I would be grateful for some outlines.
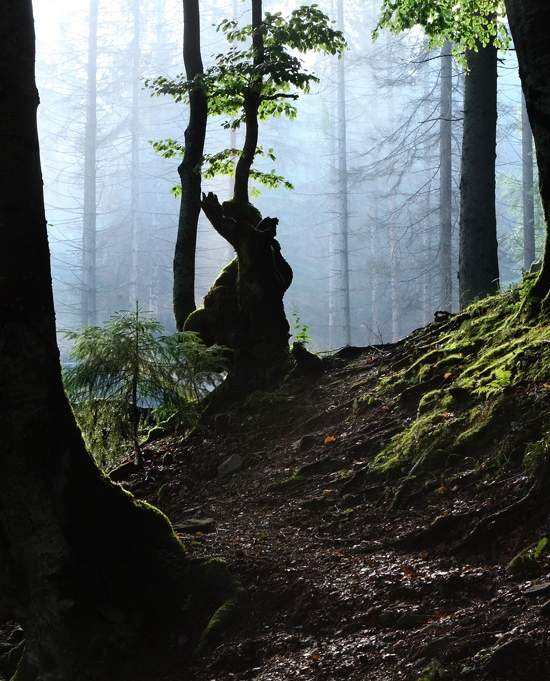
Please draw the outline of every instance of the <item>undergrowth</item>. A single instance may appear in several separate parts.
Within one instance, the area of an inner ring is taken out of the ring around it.
[[[196,422],[200,400],[218,383],[226,361],[226,349],[216,346],[206,348],[196,334],[189,332],[164,336],[162,326],[155,320],[144,318],[137,309],[134,314],[118,313],[102,326],[88,327],[75,332],[65,332],[73,344],[71,355],[72,364],[64,369],[65,388],[88,448],[101,467],[109,468],[125,456],[131,447],[138,449],[152,427],[162,431],[189,428]]]

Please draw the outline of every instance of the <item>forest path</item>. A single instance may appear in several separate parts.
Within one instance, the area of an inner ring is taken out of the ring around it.
[[[169,515],[193,557],[223,556],[245,587],[246,596],[240,620],[220,645],[185,669],[169,669],[155,681],[227,681],[236,679],[266,681],[348,680],[367,681],[432,681],[448,679],[549,679],[545,652],[546,622],[539,608],[550,592],[543,569],[517,575],[504,569],[510,557],[526,545],[528,539],[521,530],[473,555],[450,550],[446,544],[424,549],[400,549],[394,539],[429,524],[437,515],[489,510],[516,496],[526,481],[522,474],[501,476],[489,484],[466,466],[448,478],[445,473],[430,475],[410,490],[403,503],[390,510],[399,482],[363,474],[373,455],[412,414],[407,402],[362,410],[359,397],[400,359],[400,345],[345,353],[333,359],[323,376],[293,379],[274,394],[256,393],[244,404],[217,418],[210,431],[151,445],[146,453],[146,473],[128,482],[133,491],[159,505]],[[228,477],[218,477],[218,466],[232,456],[242,467]],[[213,520],[207,532],[192,532],[195,518]]]

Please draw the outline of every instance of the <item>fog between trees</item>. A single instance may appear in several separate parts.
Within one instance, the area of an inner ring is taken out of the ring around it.
[[[298,103],[298,120],[277,119],[260,125],[260,145],[273,148],[278,160],[260,163],[294,183],[294,191],[262,189],[255,202],[263,214],[280,217],[278,237],[294,272],[294,281],[285,298],[287,313],[308,325],[315,349],[391,341],[432,320],[434,310],[458,308],[458,220],[464,72],[444,51],[429,48],[420,30],[397,37],[382,33],[374,44],[370,38],[379,11],[373,2],[318,2],[345,32],[349,47],[343,59],[309,56],[306,63],[321,79]],[[182,72],[182,9],[178,0],[109,3],[99,0],[52,3],[36,0],[37,70],[41,101],[39,122],[58,329],[104,322],[114,311],[134,309],[135,301],[169,330],[174,328],[172,305],[172,262],[179,206],[170,189],[178,183],[177,159],[160,159],[150,142],[165,138],[182,139],[187,117],[186,105],[151,96],[143,80]],[[523,222],[535,219],[538,245],[542,223],[538,202],[529,218],[529,190],[522,192],[522,169],[529,178],[529,135],[522,135],[522,100],[514,52],[499,52],[496,200],[501,287],[517,280],[530,257],[524,253]],[[249,5],[238,1],[212,2],[201,2],[202,52],[206,67],[226,45],[214,26],[227,17],[249,22]],[[232,253],[201,216],[197,261],[197,303]],[[208,153],[240,144],[243,132],[230,133],[211,117],[206,142]],[[233,190],[230,177],[202,183],[226,200]],[[289,11],[300,3],[264,2],[265,11]],[[450,251],[440,232],[445,218],[451,222]],[[93,39],[94,16],[97,12],[97,43]]]

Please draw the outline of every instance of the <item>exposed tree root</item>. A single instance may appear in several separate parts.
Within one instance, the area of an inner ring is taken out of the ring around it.
[[[465,513],[442,515],[438,516],[434,520],[428,527],[420,529],[399,538],[395,541],[395,545],[402,548],[424,549],[433,547],[450,540],[462,531],[465,523],[469,523],[474,513],[469,512]]]
[[[504,508],[481,519],[465,537],[456,545],[456,550],[461,551],[475,550],[486,543],[488,539],[494,539],[504,530],[511,525],[517,523],[518,517],[539,515],[545,513],[550,504],[550,498],[548,498],[548,486],[550,482],[550,466],[546,461],[536,476],[528,492],[523,497]]]

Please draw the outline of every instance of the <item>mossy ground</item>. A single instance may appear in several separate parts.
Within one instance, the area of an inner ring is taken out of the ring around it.
[[[476,303],[444,323],[431,326],[412,335],[403,345],[410,360],[394,371],[390,371],[361,397],[363,404],[382,404],[411,394],[416,402],[416,413],[409,423],[382,448],[371,464],[374,472],[402,472],[411,467],[432,469],[446,466],[450,461],[462,457],[486,458],[487,452],[502,459],[512,447],[499,437],[504,420],[513,417],[513,404],[523,387],[526,398],[535,391],[550,390],[550,329],[550,318],[525,321],[521,313],[522,302],[532,281],[528,278],[522,285]],[[519,414],[524,410],[517,404]]]

